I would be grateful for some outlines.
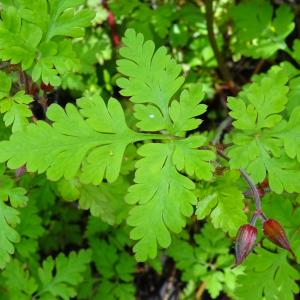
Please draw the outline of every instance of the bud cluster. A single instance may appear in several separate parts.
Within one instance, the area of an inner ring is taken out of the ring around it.
[[[236,237],[235,252],[236,262],[236,266],[242,263],[252,250],[254,248],[257,235],[257,230],[255,226],[255,221],[258,214],[263,221],[263,232],[266,238],[267,238],[272,242],[280,247],[285,249],[294,254],[291,248],[284,230],[280,223],[275,220],[271,219],[267,219],[261,212],[255,214],[254,217],[254,224],[245,224],[240,227]]]

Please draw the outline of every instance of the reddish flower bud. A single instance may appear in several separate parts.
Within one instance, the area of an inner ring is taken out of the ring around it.
[[[235,249],[236,265],[237,265],[241,264],[244,259],[246,258],[253,248],[255,244],[255,242],[257,235],[257,229],[253,226],[249,224],[245,224],[240,227],[236,238]]]
[[[282,226],[275,220],[271,219],[268,219],[265,223],[264,221],[263,227],[264,235],[271,241],[277,245],[293,253],[284,230]]]

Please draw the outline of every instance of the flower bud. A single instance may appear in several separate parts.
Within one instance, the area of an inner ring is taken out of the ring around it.
[[[235,249],[236,265],[239,265],[246,258],[253,248],[255,244],[255,242],[257,235],[257,229],[253,226],[249,224],[245,224],[240,227],[236,238]]]
[[[281,247],[293,253],[284,230],[282,226],[275,220],[271,219],[268,219],[265,223],[264,221],[263,227],[264,235],[271,241],[280,247]]]

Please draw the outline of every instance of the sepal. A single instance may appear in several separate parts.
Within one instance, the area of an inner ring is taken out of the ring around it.
[[[236,262],[235,260],[236,265],[237,265],[241,264],[246,257],[247,257],[253,248],[254,247],[257,235],[257,229],[253,226],[249,224],[245,224],[240,227],[238,232],[237,234],[235,248],[235,254]]]
[[[282,248],[283,248],[289,251],[293,254],[288,239],[284,230],[280,223],[273,219],[269,219],[263,223],[263,231],[265,236],[271,241],[275,244]]]

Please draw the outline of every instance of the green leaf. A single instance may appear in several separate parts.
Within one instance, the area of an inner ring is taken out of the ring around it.
[[[62,36],[79,37],[83,36],[84,32],[84,27],[87,27],[91,22],[95,14],[91,10],[87,9],[76,10],[76,6],[77,7],[85,2],[82,0],[76,0],[72,1],[68,0],[51,0],[49,14],[50,12],[50,25],[46,37],[47,42],[55,36]]]
[[[134,299],[135,289],[134,285],[132,284],[133,274],[135,270],[136,262],[133,257],[126,253],[122,246],[121,253],[111,242],[110,244],[102,240],[93,239],[90,240],[90,244],[93,251],[93,259],[99,272],[102,276],[101,282],[96,292],[95,299]]]
[[[132,29],[128,29],[123,40],[125,47],[120,49],[120,53],[123,58],[117,61],[118,71],[127,77],[118,78],[117,83],[121,88],[121,94],[125,96],[129,96],[131,101],[136,104],[140,104],[138,107],[139,113],[134,115],[141,121],[138,126],[144,130],[150,130],[151,118],[149,114],[141,113],[144,103],[151,103],[150,109],[155,111],[154,115],[164,119],[164,125],[160,128],[167,128],[171,126],[168,111],[168,107],[172,96],[176,93],[183,83],[184,79],[180,76],[181,68],[168,54],[165,47],[161,47],[155,51],[155,44],[151,41],[144,42],[144,38],[142,34],[138,34]],[[152,130],[157,129],[157,124],[154,116],[153,124]],[[143,111],[149,111],[149,107],[146,106]],[[144,117],[147,120],[143,121]]]
[[[109,300],[132,300],[136,299],[135,294],[135,289],[133,285],[132,284],[124,283],[120,283],[116,285],[114,282],[106,281],[104,280],[99,287],[95,296],[94,297],[95,300],[100,300],[104,299]]]
[[[171,132],[176,135],[180,135],[184,132],[196,129],[200,125],[202,120],[194,118],[202,114],[206,111],[206,105],[200,103],[203,99],[204,93],[201,85],[193,85],[189,90],[185,90],[181,93],[180,97],[180,101],[173,100],[171,104],[169,113],[171,118],[173,122],[173,127]]]
[[[229,233],[231,236],[235,236],[238,229],[241,225],[247,222],[247,218],[243,210],[244,206],[243,200],[244,200],[243,192],[238,188],[237,183],[240,174],[236,171],[229,171],[221,177],[218,177],[215,183],[209,186],[207,190],[201,191],[200,198],[197,207],[196,214],[198,219],[203,219],[209,215],[215,228],[220,228],[224,231]]]
[[[159,5],[153,12],[153,14],[151,22],[153,25],[155,30],[161,38],[165,38],[168,33],[168,29],[172,24],[173,19],[176,12],[176,6],[170,3],[168,3],[163,5]]]
[[[228,100],[228,106],[231,110],[230,114],[235,120],[233,123],[236,129],[256,131],[260,129],[274,127],[281,119],[279,113],[283,111],[288,100],[287,96],[288,88],[286,85],[288,78],[285,73],[281,71],[270,73],[259,81],[252,84],[246,87],[243,92],[240,93],[237,98],[230,97]]]
[[[49,83],[54,86],[60,85],[61,79],[58,75],[65,74],[70,71],[74,71],[78,64],[75,58],[75,53],[72,48],[72,41],[65,39],[65,37],[79,37],[83,36],[85,27],[91,24],[91,21],[94,16],[94,12],[88,9],[83,8],[77,9],[80,5],[84,4],[84,0],[69,1],[71,0],[53,0],[49,1],[43,0],[32,1],[25,0],[7,4],[1,15],[0,26],[0,58],[3,60],[9,60],[13,64],[21,63],[23,71],[29,69],[29,73],[35,82],[41,78],[47,85]]]
[[[96,265],[97,269],[102,276],[107,279],[112,279],[116,277],[123,281],[128,282],[132,281],[136,263],[133,257],[128,254],[122,249],[123,253],[119,253],[114,245],[110,243],[110,244],[102,240],[97,240],[93,239],[89,242],[93,251],[93,259]]]
[[[15,187],[15,183],[13,179],[12,179],[8,176],[3,174],[3,171],[0,176],[1,188],[0,193],[0,197],[1,201],[5,201],[9,199],[10,202],[13,207],[17,208],[26,206],[26,205],[28,201],[28,197],[24,195],[28,192],[24,188],[20,187]]]
[[[19,254],[23,257],[28,258],[36,252],[38,248],[38,243],[37,239],[43,235],[45,231],[42,225],[42,218],[38,215],[38,211],[35,204],[33,199],[30,199],[27,206],[21,209],[20,210],[20,217],[21,221],[16,228],[17,232],[21,235],[21,242],[16,245],[16,249]]]
[[[4,5],[5,9],[7,9],[12,6],[17,8],[18,9],[18,13],[20,17],[30,23],[32,23],[36,25],[41,28],[44,34],[47,30],[49,24],[50,18],[48,12],[48,5],[47,1],[43,0],[29,1],[31,0],[24,0],[16,2],[17,1],[13,1],[7,0],[9,1],[2,1],[3,5]],[[9,2],[7,3],[4,2]]]
[[[223,288],[222,284],[224,281],[224,276],[223,272],[219,271],[217,271],[205,277],[206,287],[212,298],[214,299],[219,296],[219,295]]]
[[[0,26],[0,58],[5,61],[9,59],[12,64],[16,64],[21,63],[23,69],[25,70],[31,67],[32,64],[36,55],[36,48],[41,40],[42,36],[42,30],[37,26],[31,23],[29,23],[21,19],[15,7],[10,6],[6,9],[2,11],[1,15]]]
[[[293,42],[293,54],[292,52],[293,57],[296,61],[300,61],[300,41],[299,39],[295,39]]]
[[[236,52],[249,57],[268,59],[280,49],[285,50],[287,46],[284,39],[293,31],[295,25],[293,21],[294,16],[289,6],[284,4],[279,6],[276,10],[274,19],[273,7],[270,2],[265,0],[256,0],[252,1],[246,0],[232,7],[231,14],[233,18],[234,30],[234,39],[232,42],[232,48]]]
[[[291,114],[289,122],[283,119],[281,113],[285,108],[287,101],[287,94],[288,90],[287,83],[288,76],[283,66],[271,69],[265,76],[260,76],[255,79],[253,83],[245,87],[244,91],[239,95],[237,99],[232,98],[229,100],[230,114],[235,120],[233,123],[236,129],[233,133],[233,146],[229,147],[228,152],[231,168],[243,168],[247,170],[255,182],[261,182],[268,176],[271,189],[277,193],[282,193],[283,191],[294,192],[300,191],[300,171],[299,164],[296,160],[290,159],[296,157],[296,148],[298,144],[298,133],[299,131],[297,117],[299,113],[296,108]]]
[[[37,284],[34,278],[30,276],[30,275],[25,265],[22,265],[18,260],[14,259],[8,264],[3,272],[3,277],[5,278],[5,282],[7,291],[3,293],[8,295],[9,299],[13,300],[24,299],[31,299],[32,295],[36,292],[37,288]]]
[[[273,136],[277,137],[283,140],[284,145],[284,149],[288,157],[293,159],[296,158],[300,163],[300,134],[299,136],[300,130],[300,107],[296,107],[292,112],[289,119],[287,123],[284,124]]]
[[[104,277],[108,279],[113,277],[115,274],[115,264],[116,264],[118,260],[117,249],[112,245],[102,240],[98,240],[94,239],[90,241],[90,245],[93,252],[93,260],[99,273]]]
[[[229,250],[230,241],[221,231],[217,230],[210,224],[206,223],[203,227],[200,234],[193,235],[193,246],[190,240],[179,239],[175,239],[167,251],[168,255],[174,259],[176,264],[176,268],[182,272],[182,280],[185,282],[194,282],[195,285],[191,294],[191,299],[195,299],[192,294],[197,292],[196,289],[202,281],[213,299],[220,295],[222,290],[233,291],[236,287],[237,276],[243,274],[243,267],[232,269],[233,256],[228,254]],[[189,236],[188,232],[185,233]]]
[[[10,255],[14,253],[14,243],[18,243],[20,240],[20,236],[14,228],[20,222],[19,213],[16,209],[7,205],[0,199],[0,229],[1,227],[0,236],[0,267],[2,270],[10,260]]]
[[[52,180],[57,180],[63,177],[67,179],[75,177],[81,168],[81,180],[86,183],[99,183],[105,178],[110,182],[116,180],[119,174],[124,150],[129,143],[140,139],[137,134],[130,130],[126,125],[123,111],[120,104],[114,99],[110,99],[107,108],[101,97],[95,95],[90,99],[80,99],[78,103],[81,109],[78,111],[73,104],[68,104],[65,111],[59,106],[54,104],[49,107],[47,114],[48,118],[53,122],[52,127],[43,121],[39,121],[34,124],[30,124],[23,133],[16,132],[12,135],[10,141],[4,141],[0,143],[0,161],[8,161],[9,168],[17,168],[26,164],[28,172],[33,172],[37,171],[39,173],[47,171],[47,177]]]
[[[157,131],[165,129],[165,122],[162,114],[160,110],[156,106],[152,105],[148,105],[136,104],[134,107],[135,112],[134,113],[135,118],[139,120],[136,125],[136,126],[142,130],[147,131]]]
[[[0,99],[7,97],[8,97],[11,89],[12,81],[11,77],[6,74],[5,72],[1,71],[0,72]]]
[[[238,278],[238,283],[239,285],[235,292],[235,299],[245,300],[246,299],[252,300],[261,299],[264,297],[267,299],[271,299],[294,300],[294,294],[299,293],[299,287],[295,281],[300,279],[300,273],[293,267],[289,263],[287,259],[287,252],[282,250],[278,253],[272,253],[262,248],[256,249],[257,255],[252,254],[248,257],[246,263],[246,273]]]
[[[45,84],[50,84],[54,86],[58,86],[61,82],[59,74],[64,74],[75,69],[77,62],[75,53],[72,48],[72,43],[68,40],[64,40],[58,43],[51,41],[41,43],[39,47],[40,56],[37,62],[32,70],[32,77],[34,81],[39,81],[40,77]]]
[[[157,246],[159,245],[165,248],[169,246],[171,241],[170,231],[179,233],[185,225],[185,218],[191,215],[193,211],[192,204],[195,204],[196,198],[192,191],[195,187],[192,181],[178,172],[172,162],[172,153],[173,155],[172,143],[166,144],[158,144],[150,143],[139,147],[138,154],[144,157],[136,163],[137,169],[135,177],[136,184],[130,187],[127,199],[128,203],[133,204],[138,203],[139,205],[131,209],[128,224],[135,227],[131,232],[130,237],[135,240],[139,240],[134,249],[137,260],[144,261],[148,258],[154,258],[157,253]]]
[[[127,190],[129,186],[127,182],[119,178],[116,182],[109,184],[103,182],[100,186],[88,185],[82,185],[80,189],[79,204],[80,208],[85,209],[90,209],[91,215],[94,216],[99,217],[105,222],[111,225],[118,224],[122,222],[127,216],[128,211],[128,207],[124,200]]]
[[[206,138],[203,136],[198,135],[194,135],[187,138],[188,139],[179,140],[175,142],[175,150],[173,156],[173,162],[179,171],[185,171],[189,177],[194,176],[199,179],[210,180],[212,177],[212,173],[214,168],[210,161],[213,161],[215,158],[215,154],[210,150],[199,150],[199,148],[205,144]]]
[[[19,91],[13,96],[0,100],[0,112],[5,114],[3,119],[6,127],[13,125],[12,126],[12,131],[14,132],[19,131],[23,131],[28,124],[28,118],[32,116],[32,112],[28,105],[33,101],[32,96],[26,95],[24,91]]]
[[[48,257],[43,263],[41,268],[39,268],[38,273],[39,278],[40,282],[39,284],[38,293],[41,297],[41,299],[51,299],[50,297],[57,299],[59,297],[66,300],[77,295],[75,288],[79,283],[83,281],[83,276],[82,276],[91,260],[91,250],[81,250],[77,253],[71,252],[67,258],[63,253],[58,255],[54,261],[52,257]]]
[[[80,183],[78,179],[76,178],[68,180],[64,179],[62,179],[57,182],[57,186],[59,194],[61,195],[64,200],[69,201],[74,201],[78,199],[79,199],[80,193]]]

